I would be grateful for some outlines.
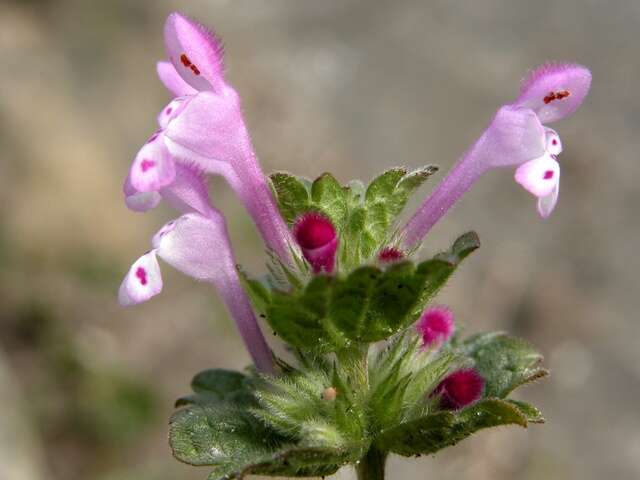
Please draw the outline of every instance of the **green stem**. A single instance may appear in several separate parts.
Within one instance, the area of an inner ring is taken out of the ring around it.
[[[372,447],[356,467],[358,480],[384,480],[385,474],[385,465],[388,453],[379,451],[374,447]]]

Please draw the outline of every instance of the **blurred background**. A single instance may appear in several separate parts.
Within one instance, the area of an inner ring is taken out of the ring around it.
[[[640,479],[640,325],[638,321],[639,153],[640,104],[638,47],[640,1],[449,1],[143,0],[0,0],[0,480],[135,480],[206,479],[207,470],[185,466],[172,459],[167,443],[167,422],[175,398],[187,392],[191,375],[208,367],[243,368],[249,358],[214,292],[164,266],[165,291],[152,302],[128,310],[116,305],[116,288],[131,262],[148,249],[150,236],[175,213],[164,207],[144,216],[127,211],[120,187],[133,156],[155,127],[155,116],[169,98],[155,75],[155,61],[164,57],[162,26],[167,13],[178,8],[216,29],[226,43],[228,78],[241,94],[256,149],[266,171],[283,170],[312,177],[329,170],[344,182],[356,177],[367,181],[389,166],[439,164],[445,171],[484,129],[497,107],[515,98],[520,78],[532,67],[551,59],[576,61],[591,67],[594,77],[592,93],[577,115],[557,125],[564,144],[561,200],[555,214],[545,222],[536,217],[535,200],[514,182],[509,171],[488,174],[435,230],[423,249],[426,255],[448,247],[458,233],[476,228],[484,247],[468,261],[438,299],[451,305],[469,332],[501,328],[530,339],[544,352],[553,377],[524,391],[520,396],[541,406],[549,422],[526,431],[513,428],[484,433],[435,458],[392,459],[390,478],[483,479]],[[226,212],[240,261],[253,273],[262,272],[261,242],[247,216],[224,183],[215,180],[211,187],[217,205]],[[337,478],[352,478],[348,470]]]

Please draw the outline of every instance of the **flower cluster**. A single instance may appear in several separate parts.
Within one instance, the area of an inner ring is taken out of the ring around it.
[[[164,32],[168,60],[157,63],[158,76],[174,97],[157,117],[158,128],[135,156],[124,184],[125,204],[140,213],[155,207],[163,200],[181,214],[153,235],[150,250],[133,263],[120,286],[119,301],[124,307],[145,302],[161,292],[163,284],[158,258],[191,277],[214,285],[234,321],[259,373],[244,374],[220,370],[204,371],[193,380],[194,394],[179,400],[177,406],[194,406],[178,412],[172,420],[171,441],[175,456],[189,464],[217,466],[211,478],[242,478],[248,473],[302,476],[327,476],[346,463],[357,464],[360,478],[376,478],[366,467],[382,463],[389,452],[407,456],[434,453],[483,428],[506,424],[522,425],[544,421],[536,407],[507,398],[513,389],[546,375],[540,356],[530,345],[502,334],[477,335],[461,341],[451,309],[428,304],[464,259],[480,245],[474,231],[460,236],[449,250],[419,262],[415,255],[425,235],[483,174],[495,168],[514,167],[515,180],[538,199],[538,214],[548,218],[558,201],[562,145],[559,135],[547,125],[575,113],[589,91],[592,76],[586,68],[576,64],[547,64],[533,71],[522,84],[518,99],[499,108],[489,126],[403,227],[395,223],[411,194],[438,169],[430,165],[409,173],[403,168],[389,169],[366,186],[358,181],[344,186],[328,173],[311,182],[282,172],[266,178],[256,158],[242,114],[239,95],[224,79],[223,48],[212,31],[176,12],[168,17]],[[228,182],[253,220],[269,253],[269,274],[264,281],[253,280],[239,272],[223,214],[212,204],[207,183],[208,175],[220,175]],[[297,366],[274,356],[258,325],[257,311],[294,354]],[[386,348],[371,347],[384,340]]]

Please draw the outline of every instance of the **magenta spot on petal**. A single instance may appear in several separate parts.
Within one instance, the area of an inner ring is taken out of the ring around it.
[[[142,172],[146,173],[149,169],[155,167],[156,163],[155,161],[144,159],[141,163],[141,168]]]
[[[553,178],[554,176],[554,171],[552,170],[546,170],[544,174],[544,180],[548,180]]]
[[[466,406],[480,399],[485,385],[485,380],[475,369],[463,369],[455,372],[443,379],[433,392],[432,396],[440,395],[440,407],[447,410],[456,410]]]
[[[167,114],[165,115],[170,115],[172,113],[173,109],[170,107],[168,108],[167,108],[165,112]]]
[[[557,138],[556,140],[555,137],[552,141],[552,145],[554,145],[554,146],[558,144]]]
[[[147,285],[148,282],[146,270],[142,267],[138,267],[135,273],[136,276],[139,280],[142,286]]]

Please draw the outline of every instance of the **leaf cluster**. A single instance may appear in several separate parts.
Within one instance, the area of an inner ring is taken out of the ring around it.
[[[276,358],[278,373],[270,376],[217,369],[201,372],[191,381],[192,393],[178,399],[170,424],[170,444],[176,458],[192,465],[212,467],[209,480],[242,478],[250,474],[296,477],[328,476],[347,464],[356,464],[372,451],[408,456],[432,454],[486,428],[511,424],[523,427],[545,421],[538,410],[527,403],[507,398],[514,389],[548,375],[540,365],[542,357],[530,344],[502,333],[481,334],[465,339],[457,338],[437,348],[426,349],[412,326],[460,265],[481,244],[473,231],[460,236],[449,249],[426,260],[414,261],[410,255],[401,261],[387,265],[374,261],[379,249],[396,243],[395,222],[411,195],[435,170],[433,166],[410,172],[398,167],[381,174],[366,187],[357,181],[342,186],[328,173],[312,182],[286,173],[272,174],[271,181],[282,215],[291,226],[307,211],[319,212],[330,219],[339,233],[338,267],[333,275],[310,275],[303,267],[295,271],[272,258],[270,273],[262,282],[239,272],[255,309],[290,350],[295,361]],[[457,369],[474,367],[486,381],[481,400],[458,411],[444,410],[436,392],[441,380]]]
[[[409,172],[403,167],[390,169],[374,179],[366,188],[361,182],[354,181],[343,187],[329,172],[312,181],[283,172],[274,173],[269,177],[282,215],[291,226],[304,214],[311,211],[321,213],[330,219],[338,231],[339,239],[338,270],[350,271],[371,258],[380,248],[389,244],[392,240],[394,222],[405,207],[411,195],[433,174],[437,171],[437,167],[431,165]]]

